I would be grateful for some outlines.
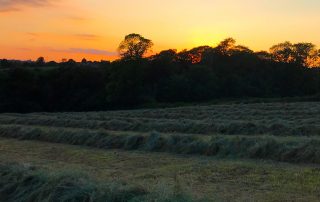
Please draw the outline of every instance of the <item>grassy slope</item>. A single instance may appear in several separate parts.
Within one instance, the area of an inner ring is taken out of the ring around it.
[[[65,169],[89,173],[92,178],[102,182],[119,181],[143,187],[149,191],[160,193],[172,192],[176,187],[200,197],[206,196],[217,200],[228,201],[320,201],[320,102],[302,102],[296,103],[228,104],[224,105],[200,106],[165,109],[156,109],[125,111],[70,113],[0,114],[0,150],[0,163],[10,161],[29,165],[35,165],[48,172],[58,172]],[[272,162],[270,159],[279,161],[317,163],[317,165],[288,164]],[[219,151],[215,157],[207,157],[207,151],[216,151],[218,144]],[[160,131],[160,138],[150,137],[150,131]],[[269,161],[248,160],[248,158],[264,159]],[[177,136],[180,141],[179,145],[171,143],[177,141]],[[27,139],[33,141],[20,141],[16,139]],[[55,144],[49,142],[56,142],[64,144]]]
[[[258,161],[232,160],[215,159],[206,157],[173,155],[162,153],[131,152],[116,150],[101,150],[84,147],[64,145],[31,141],[19,141],[11,139],[0,139],[0,162],[9,161],[35,165],[43,169],[56,172],[65,169],[78,170],[89,173],[91,177],[99,181],[117,181],[126,182],[130,184],[145,187],[148,191],[169,189],[177,184],[183,185],[183,190],[190,192],[199,197],[207,196],[214,199],[238,201],[258,200],[259,201],[282,201],[286,200],[307,201],[318,201],[320,197],[320,168],[312,165],[295,165],[279,163]]]

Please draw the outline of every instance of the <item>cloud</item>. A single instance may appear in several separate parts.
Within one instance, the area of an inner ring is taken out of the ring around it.
[[[26,35],[29,39],[29,41],[33,41],[32,42],[36,40],[39,35],[36,33],[35,33],[30,32],[26,33]]]
[[[67,51],[74,53],[81,53],[88,54],[97,55],[112,56],[116,56],[117,54],[117,52],[108,51],[96,49],[91,49],[75,48],[71,48]]]
[[[87,18],[76,16],[67,16],[66,19],[71,21],[78,22],[84,22],[89,20],[89,18]]]
[[[119,54],[116,52],[109,51],[97,49],[76,48],[63,49],[59,49],[51,48],[47,47],[46,49],[50,51],[56,52],[71,53],[75,53],[86,54],[93,55],[110,56],[116,56]]]
[[[22,51],[31,51],[33,49],[27,48],[22,47],[20,48],[16,48]]]
[[[100,38],[100,36],[92,34],[76,34],[72,35],[80,39],[85,40],[96,40]]]
[[[39,7],[51,5],[51,2],[52,4],[53,0],[0,0],[0,12],[11,12],[20,11],[22,7]]]
[[[17,8],[13,8],[7,7],[9,8],[4,7],[2,8],[0,4],[0,13],[6,13],[19,11],[21,10]]]
[[[39,35],[38,33],[28,32],[27,31],[26,35],[35,37]]]

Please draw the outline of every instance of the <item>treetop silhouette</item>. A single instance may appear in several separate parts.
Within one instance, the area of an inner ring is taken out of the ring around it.
[[[118,50],[122,59],[127,60],[134,60],[141,59],[150,49],[153,45],[152,41],[143,37],[142,36],[138,34],[133,33],[128,35],[126,35],[124,40],[120,43]]]
[[[236,44],[236,40],[227,38],[215,47],[207,46],[201,46],[186,50],[178,51],[174,49],[165,50],[142,59],[151,48],[153,44],[151,40],[145,38],[138,34],[128,34],[118,47],[122,59],[110,62],[104,61],[88,61],[84,58],[81,62],[65,59],[61,63],[47,62],[42,57],[37,61],[0,60],[0,112],[66,111],[98,111],[110,109],[121,109],[129,107],[145,106],[149,104],[183,102],[201,102],[219,99],[228,99],[253,97],[264,98],[297,97],[307,96],[307,100],[320,100],[320,68],[306,68],[310,67],[319,67],[319,52],[312,43],[301,43],[293,44],[289,42],[280,43],[272,47],[269,52],[265,51],[255,52],[244,46]]]

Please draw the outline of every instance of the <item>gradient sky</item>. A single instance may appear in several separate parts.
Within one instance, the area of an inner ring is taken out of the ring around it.
[[[47,60],[61,61],[62,58],[72,58],[80,61],[84,57],[91,60],[112,59],[117,57],[117,47],[125,35],[131,33],[138,33],[147,38],[152,39],[154,43],[153,52],[155,53],[161,50],[172,48],[180,50],[202,45],[215,45],[224,38],[233,37],[241,44],[245,45],[254,50],[267,50],[274,44],[288,40],[292,42],[311,42],[320,46],[320,0],[0,0],[0,58],[17,59],[35,59],[42,55]]]

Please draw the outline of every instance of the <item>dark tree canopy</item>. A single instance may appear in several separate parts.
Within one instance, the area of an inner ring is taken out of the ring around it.
[[[153,45],[152,41],[141,36],[141,35],[132,33],[124,37],[126,38],[120,43],[118,50],[122,59],[128,60],[132,60],[141,59],[150,49]]]
[[[272,56],[272,57],[275,61],[287,63],[295,63],[299,65],[308,66],[313,66],[315,61],[317,61],[318,58],[317,51],[314,44],[310,43],[301,43],[293,44],[287,41],[287,42],[282,43],[275,45],[270,48],[270,52]]]
[[[40,65],[44,65],[45,64],[45,60],[44,57],[39,57],[36,61],[37,64]]]
[[[228,38],[226,39],[219,43],[219,44],[216,48],[216,49],[220,54],[225,55],[230,55],[230,50],[234,49],[236,42],[236,40],[232,38]]]
[[[309,68],[313,67],[320,67],[320,52],[312,43],[299,43],[293,44],[289,42],[280,43],[272,47],[269,52],[264,51],[254,52],[245,46],[237,45],[234,39],[228,38],[215,47],[205,46],[196,47],[189,50],[178,51],[174,49],[164,50],[157,54],[141,59],[152,46],[152,42],[137,34],[129,34],[120,45],[119,49],[122,59],[114,61],[88,61],[84,59],[80,62],[65,58],[61,63],[47,62],[41,57],[36,61],[0,60],[0,112],[66,111],[98,111],[112,109],[132,108],[161,103],[190,102],[204,102],[219,99],[227,99],[256,97],[261,98],[304,97],[300,99],[320,100],[320,68]]]
[[[85,59],[84,57],[81,61],[81,63],[85,64],[86,63],[87,63],[86,57]]]
[[[0,59],[0,68],[6,68],[10,66],[10,62],[6,59],[2,59],[1,61]]]
[[[251,54],[254,52],[247,47],[242,45],[236,45],[236,40],[232,38],[228,38],[219,43],[219,44],[216,48],[215,46],[215,51],[219,54],[226,56],[230,56],[236,54],[243,53],[247,53]]]
[[[162,51],[159,53],[153,56],[151,56],[151,59],[154,60],[163,60],[170,61],[172,62],[177,60],[177,50],[173,49],[168,49],[170,50],[166,50]]]

